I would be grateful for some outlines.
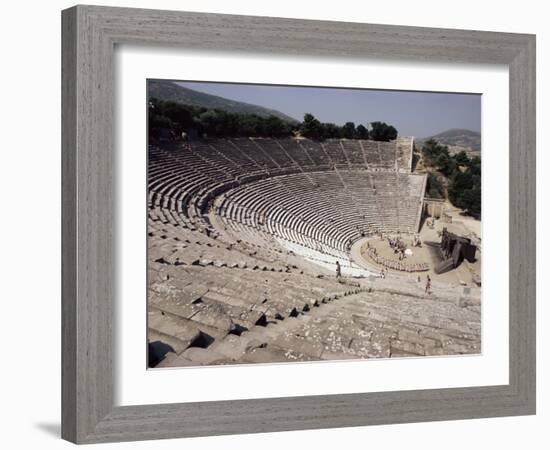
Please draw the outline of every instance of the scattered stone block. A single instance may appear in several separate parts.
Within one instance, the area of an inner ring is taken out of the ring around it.
[[[200,331],[196,325],[186,320],[169,315],[158,310],[150,310],[148,313],[148,328],[150,332],[149,339],[153,336],[162,341],[165,341],[174,348],[175,353],[179,353],[189,346],[192,342],[198,338]]]
[[[191,347],[184,351],[180,356],[185,359],[190,361],[196,365],[202,365],[221,364],[229,362],[227,357],[220,353],[215,352],[211,350],[198,347]]]

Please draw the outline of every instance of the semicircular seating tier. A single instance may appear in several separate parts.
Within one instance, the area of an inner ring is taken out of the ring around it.
[[[201,231],[207,234],[230,236],[268,246],[276,242],[286,249],[307,249],[313,253],[345,258],[353,242],[362,237],[380,233],[413,233],[418,231],[426,180],[425,175],[411,174],[413,138],[402,138],[389,142],[336,139],[320,142],[302,139],[234,138],[230,139],[206,139],[193,142],[149,147],[148,183],[149,191],[149,219]]]

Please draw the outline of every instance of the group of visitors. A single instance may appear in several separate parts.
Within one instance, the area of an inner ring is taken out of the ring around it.
[[[387,240],[390,247],[395,252],[393,253],[398,255],[399,262],[406,258],[405,254],[406,246],[400,237],[388,237]]]
[[[370,258],[378,264],[391,269],[396,270],[412,273],[413,272],[418,272],[425,271],[429,270],[428,264],[424,263],[406,263],[401,260],[398,261],[378,255],[376,248],[368,246],[367,253]]]

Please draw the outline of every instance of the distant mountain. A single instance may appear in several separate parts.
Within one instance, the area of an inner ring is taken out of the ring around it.
[[[162,80],[148,80],[148,94],[149,98],[155,98],[165,101],[172,101],[185,104],[213,109],[219,109],[234,113],[247,114],[255,114],[261,117],[268,117],[272,115],[291,122],[298,122],[297,120],[276,110],[266,108],[257,105],[245,103],[201,92],[184,87],[172,81]]]
[[[481,151],[481,134],[477,132],[465,129],[450,129],[435,135],[418,139],[415,142],[421,146],[424,142],[430,139],[437,140],[440,144],[449,146],[450,153],[455,153],[463,149],[463,150],[478,153]]]

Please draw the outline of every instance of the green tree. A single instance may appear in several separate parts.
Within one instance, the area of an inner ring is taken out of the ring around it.
[[[179,132],[186,129],[193,125],[193,116],[190,110],[184,106],[178,103],[170,101],[166,101],[161,106],[162,114],[170,119],[173,123],[177,125]]]
[[[451,157],[447,146],[441,145],[434,140],[427,140],[422,147],[422,153],[425,166],[434,168],[443,176],[447,177],[448,183],[448,187],[447,191],[449,199],[453,205],[464,210],[466,213],[478,217],[481,213],[481,159],[478,157],[468,158],[465,152],[461,152],[453,157]],[[433,173],[428,176],[427,192],[429,196],[435,196],[439,191],[437,184],[437,176]]]
[[[210,136],[219,136],[223,134],[223,119],[218,111],[214,110],[209,110],[199,115],[198,120],[198,125],[199,123],[201,133],[206,134]]]
[[[370,128],[369,135],[370,139],[377,141],[388,141],[393,140],[397,138],[397,130],[393,126],[389,125],[384,122],[380,122],[371,122],[370,124],[371,130]]]
[[[364,125],[360,124],[359,124],[356,129],[356,138],[359,139],[368,139],[369,137],[369,133],[367,129]]]
[[[255,115],[240,115],[238,122],[239,135],[243,136],[254,137],[261,135],[261,130],[259,117]]]
[[[481,165],[481,161],[480,157],[476,156],[474,156],[470,161],[470,162],[469,166],[472,173],[472,174],[481,176],[481,169],[482,171]]]
[[[300,127],[300,132],[302,136],[309,138],[315,139],[319,139],[322,135],[322,126],[319,120],[317,120],[311,113],[307,113],[304,115],[304,119]]]
[[[449,177],[452,175],[457,168],[455,161],[452,157],[450,157],[447,150],[447,152],[441,152],[437,157],[435,162],[438,170],[446,176]]]
[[[437,174],[433,173],[429,173],[428,176],[426,189],[428,197],[435,198],[444,198],[444,194],[445,192],[444,187]]]
[[[457,164],[463,166],[468,166],[470,163],[470,159],[467,155],[465,151],[461,151],[455,155],[454,158]]]
[[[340,136],[340,132],[341,128],[337,125],[333,123],[322,123],[321,126],[322,131],[321,133],[321,137],[325,139],[337,138]]]
[[[354,122],[346,122],[342,128],[341,131],[341,135],[342,137],[347,139],[351,139],[355,138],[356,131]]]
[[[423,144],[422,151],[425,166],[430,166],[435,168],[448,177],[451,176],[456,168],[456,161],[451,157],[447,146],[440,145],[437,141],[430,139]]]
[[[164,116],[156,114],[149,114],[148,122],[148,126],[149,136],[153,138],[159,138],[162,129],[174,130],[177,126],[170,119]]]
[[[425,166],[433,166],[435,158],[439,155],[439,146],[437,142],[433,139],[429,139],[423,144],[421,152],[423,157]]]
[[[473,188],[473,177],[471,172],[467,170],[463,172],[458,169],[453,175],[450,180],[449,191],[449,198],[454,205],[460,208],[465,209],[463,202],[463,194],[467,191]]]
[[[265,135],[271,137],[281,137],[290,135],[290,130],[288,126],[277,116],[272,115],[264,120],[265,126]]]

